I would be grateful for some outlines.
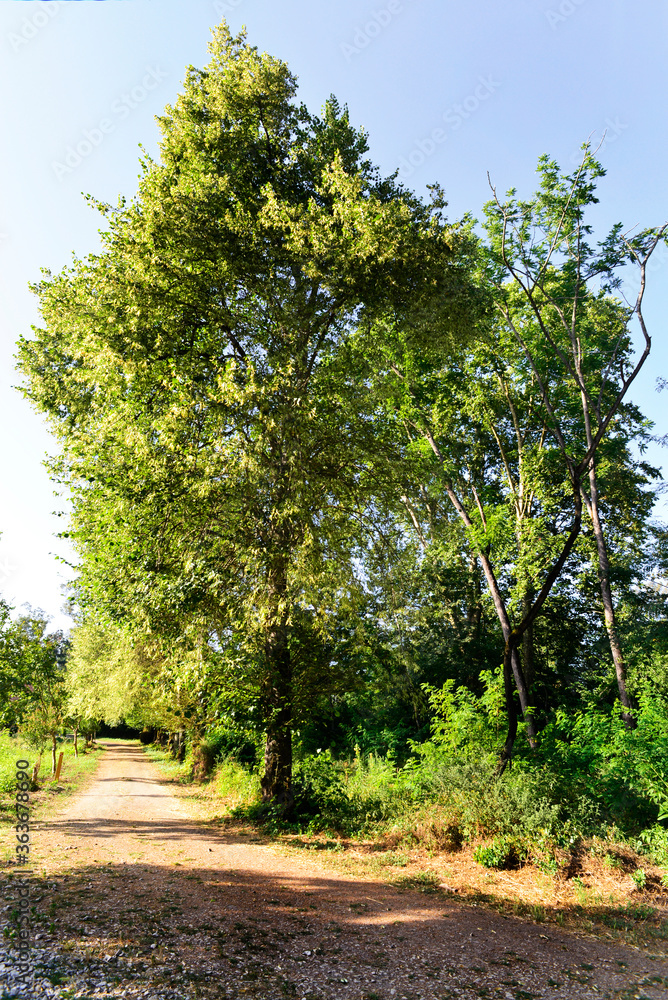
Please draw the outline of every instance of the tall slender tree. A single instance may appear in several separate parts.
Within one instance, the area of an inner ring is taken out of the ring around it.
[[[651,340],[643,312],[648,262],[661,241],[665,241],[666,225],[627,236],[619,223],[599,245],[591,243],[592,227],[586,220],[587,209],[598,200],[595,195],[596,181],[606,173],[585,145],[582,163],[572,175],[563,175],[556,162],[545,156],[539,161],[540,189],[531,201],[519,201],[512,190],[505,202],[496,195],[487,207],[487,229],[494,262],[497,310],[531,365],[546,410],[548,427],[560,450],[574,491],[585,507],[596,541],[599,583],[607,632],[625,721],[633,727],[632,705],[626,687],[626,668],[616,620],[608,550],[600,503],[597,461],[603,440],[615,434],[615,423],[620,419],[622,403],[650,353]],[[615,295],[622,286],[622,270],[630,264],[639,271],[639,286],[634,302],[627,305]],[[633,322],[641,336],[641,351],[636,355],[633,346]],[[547,370],[556,360],[560,376],[547,378]]]
[[[516,689],[530,744],[535,745],[537,735],[527,670],[531,673],[531,632],[562,572],[577,552],[584,510],[590,519],[597,548],[601,594],[620,696],[629,726],[633,724],[611,594],[609,562],[600,508],[597,463],[630,413],[623,402],[649,352],[650,342],[642,311],[647,262],[666,231],[664,227],[625,237],[619,224],[598,246],[590,245],[591,227],[585,220],[586,209],[595,201],[595,182],[604,172],[586,149],[580,170],[564,178],[555,162],[544,156],[539,162],[540,189],[531,202],[518,201],[512,191],[506,203],[496,198],[487,207],[487,245],[480,246],[495,316],[486,323],[487,342],[464,361],[440,367],[442,360],[399,336],[379,337],[378,374],[409,440],[427,446],[439,466],[438,476],[423,472],[422,482],[415,484],[408,509],[420,534],[416,511],[423,493],[428,507],[434,488],[446,496],[461,520],[484,573],[504,637],[504,671],[509,729],[500,766],[510,759],[517,732]],[[634,306],[628,308],[615,296],[624,266],[635,263],[640,273],[640,290]],[[631,325],[635,317],[644,341],[640,356],[634,359]]]

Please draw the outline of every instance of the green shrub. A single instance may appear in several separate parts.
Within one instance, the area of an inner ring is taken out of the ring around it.
[[[500,779],[496,774],[496,760],[491,754],[475,762],[468,760],[455,762],[438,748],[434,748],[435,753],[423,754],[421,763],[415,770],[415,783],[421,787],[424,796],[431,797],[447,809],[467,840],[480,836],[512,836],[519,830],[523,835],[536,838],[548,836],[562,837],[566,818],[556,790],[556,779],[548,772],[533,773],[516,767],[507,770]]]
[[[254,765],[256,757],[256,747],[243,734],[225,729],[211,731],[196,744],[190,746],[186,759],[193,777],[197,780],[202,780],[210,775],[220,761],[233,759],[245,764]]]
[[[618,706],[612,709],[591,708],[573,713],[559,712],[540,734],[538,750],[532,752],[523,738],[518,739],[515,760],[500,778],[497,773],[500,735],[505,731],[499,675],[483,674],[485,693],[479,697],[449,681],[441,690],[427,689],[434,714],[431,739],[421,744],[411,743],[412,757],[399,769],[395,756],[356,752],[353,760],[335,760],[330,750],[297,759],[294,772],[295,811],[288,818],[263,806],[257,814],[272,822],[315,833],[329,829],[345,835],[384,835],[389,843],[422,842],[437,850],[456,850],[463,842],[484,838],[493,842],[480,849],[480,857],[502,865],[511,863],[525,844],[541,870],[553,874],[560,868],[554,857],[555,846],[568,849],[582,837],[603,837],[604,847],[613,840],[626,841],[662,865],[668,866],[668,832],[660,817],[668,818],[668,702],[643,694],[635,731],[626,729]],[[231,764],[226,781],[239,785],[239,802],[251,802],[257,794],[257,778],[252,795],[242,788],[246,779]]]
[[[218,762],[212,777],[212,786],[216,793],[225,801],[228,806],[237,807],[258,802],[260,791],[260,780],[258,774],[250,771],[233,758],[227,758]]]
[[[648,855],[653,862],[662,866],[668,866],[668,829],[662,825],[656,824],[642,831],[634,845],[635,849],[639,853]]]
[[[529,854],[528,846],[521,841],[510,837],[498,837],[490,844],[478,845],[473,852],[474,860],[483,867],[501,869],[509,869],[518,867],[522,862],[526,861]]]
[[[328,750],[317,754],[310,755],[297,762],[295,766],[293,780],[293,791],[295,799],[294,814],[301,819],[318,817],[333,818],[340,813],[346,811],[347,800],[342,767],[333,760],[331,752]]]
[[[646,884],[647,878],[646,872],[643,869],[639,868],[631,873],[631,877],[633,880],[637,888],[644,889]]]
[[[597,804],[599,816],[588,823],[585,817],[577,816],[584,833],[591,834],[600,823],[615,824],[624,835],[632,836],[668,816],[668,706],[664,700],[645,693],[640,700],[636,729],[628,730],[622,718],[621,708],[618,703],[612,711],[593,708],[571,714],[559,711],[555,719],[541,734],[540,762],[558,776],[558,793],[566,805],[575,800]]]

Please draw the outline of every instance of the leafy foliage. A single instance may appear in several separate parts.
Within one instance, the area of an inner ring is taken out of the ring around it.
[[[423,833],[441,844],[494,838],[477,850],[481,863],[504,866],[532,854],[551,866],[546,847],[612,828],[661,855],[668,812],[668,618],[662,585],[668,565],[667,531],[651,519],[658,472],[643,459],[653,429],[628,394],[651,344],[641,309],[647,264],[665,228],[625,236],[619,225],[596,244],[589,217],[604,170],[585,147],[580,169],[566,176],[548,156],[538,161],[538,190],[530,199],[495,194],[479,235],[471,218],[448,224],[440,188],[425,202],[371,164],[366,137],[333,96],[317,116],[297,102],[296,80],[284,62],[259,52],[222,24],[214,33],[208,67],[188,70],[183,91],[160,119],[160,156],[143,159],[137,196],[114,207],[92,201],[105,220],[101,251],[36,284],[44,323],[19,345],[27,395],[46,416],[61,448],[51,467],[73,496],[72,536],[81,560],[73,600],[78,618],[64,675],[55,655],[63,644],[37,615],[14,620],[0,604],[0,706],[4,725],[18,726],[36,745],[70,722],[79,728],[122,719],[148,732],[171,733],[186,771],[228,789],[230,801],[273,822],[356,832],[395,827],[406,838],[419,809]],[[639,271],[641,293],[627,303],[622,281],[629,263]],[[645,349],[633,353],[638,330]]]

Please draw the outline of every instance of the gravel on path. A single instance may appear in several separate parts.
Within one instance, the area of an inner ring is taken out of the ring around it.
[[[33,830],[32,876],[34,984],[27,989],[19,981],[14,949],[6,936],[0,963],[3,997],[174,1000],[202,998],[256,998],[260,1000],[471,1000],[475,998],[581,1000],[593,998],[664,1000],[668,997],[668,963],[641,951],[499,915],[438,893],[426,895],[331,871],[315,861],[281,857],[267,844],[197,825],[139,747],[109,741],[94,782],[59,813]],[[6,867],[1,874],[6,926],[16,905],[16,871]]]

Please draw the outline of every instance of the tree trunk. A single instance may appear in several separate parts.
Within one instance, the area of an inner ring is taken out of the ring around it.
[[[52,734],[52,745],[51,749],[52,761],[52,775],[55,775],[56,771],[56,755],[57,747],[56,736]]]
[[[478,553],[480,558],[501,626],[505,643],[504,660],[504,679],[508,667],[514,679],[526,728],[527,738],[531,748],[535,749],[537,745],[537,733],[531,703],[531,697],[514,640],[514,633],[505,603],[496,579],[491,562],[486,553]],[[511,731],[513,743],[517,730],[517,720],[513,697],[509,693],[513,689],[506,684],[506,705],[508,713],[509,731],[509,740]]]
[[[467,620],[470,630],[479,639],[482,620],[482,599],[478,560],[476,554],[471,554],[469,560],[469,584],[467,598]]]
[[[75,757],[78,757],[78,727],[74,727],[74,751]]]
[[[633,714],[633,707],[626,688],[626,671],[623,654],[617,630],[615,610],[610,583],[609,561],[605,536],[601,522],[598,504],[598,488],[595,464],[592,458],[589,470],[590,496],[582,495],[592,522],[598,557],[598,576],[604,612],[604,618],[615,670],[620,701],[625,711],[621,715],[629,729],[634,729],[638,726]]]
[[[498,584],[488,552],[479,548],[477,555],[482,567],[501,627],[507,650],[509,642],[512,644],[513,629],[504,599]],[[531,705],[531,698],[522,669],[520,657],[516,654],[509,657],[509,663],[518,693],[522,712],[527,728],[527,738],[531,748],[535,749],[537,745],[537,735]],[[446,490],[453,505],[467,528],[472,528],[472,521],[450,483],[446,483]],[[506,683],[506,698],[509,726],[509,738],[514,742],[517,729],[517,719],[513,727],[512,714],[515,710],[509,699],[509,688]],[[440,462],[442,458],[433,437],[429,434],[428,439]]]
[[[265,642],[265,674],[262,685],[262,700],[266,731],[265,756],[265,773],[261,780],[263,802],[277,804],[285,815],[290,811],[294,803],[292,787],[292,668],[289,645],[289,630],[284,602],[287,586],[285,564],[280,560],[278,565],[272,568],[268,585],[268,593],[271,607]]]
[[[522,659],[524,676],[529,690],[532,690],[535,674],[534,651],[534,631],[532,622],[527,628],[523,634],[522,639]],[[527,618],[531,611],[534,594],[527,590],[523,596],[523,619]]]
[[[506,739],[497,768],[497,773],[500,777],[511,762],[518,728],[518,716],[514,696],[514,686],[513,681],[514,673],[511,660],[512,656],[517,656],[517,650],[513,649],[509,640],[505,645],[503,667],[504,683],[508,728]]]

